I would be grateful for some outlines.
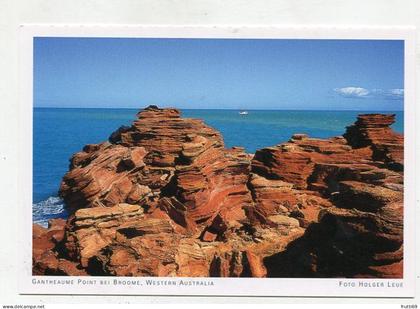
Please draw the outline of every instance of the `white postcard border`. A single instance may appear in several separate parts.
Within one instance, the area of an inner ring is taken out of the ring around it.
[[[305,27],[241,26],[152,26],[127,25],[22,25],[20,29],[20,85],[19,128],[20,143],[19,152],[19,176],[20,202],[17,206],[21,220],[18,227],[19,241],[16,245],[19,251],[19,293],[24,294],[96,294],[119,295],[220,295],[243,296],[303,296],[346,297],[413,297],[415,289],[415,210],[416,206],[415,189],[415,140],[415,117],[417,109],[415,99],[415,32],[413,27],[331,27],[309,26]],[[32,276],[32,167],[33,89],[33,37],[110,37],[165,38],[227,38],[238,39],[242,38],[265,39],[350,39],[405,40],[405,80],[404,119],[405,150],[404,157],[405,164],[404,179],[405,188],[404,203],[404,278],[400,280],[396,279],[339,279],[271,278],[183,278],[127,277],[75,277],[53,276]],[[148,282],[155,283],[148,286]]]

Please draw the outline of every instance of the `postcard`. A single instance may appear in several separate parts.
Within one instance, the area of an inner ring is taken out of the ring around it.
[[[414,122],[416,109],[414,95],[414,31],[410,28],[249,27],[26,25],[21,27],[21,164],[19,172],[21,193],[20,282],[20,294],[227,295],[236,296],[302,296],[413,297],[415,284],[414,199]]]

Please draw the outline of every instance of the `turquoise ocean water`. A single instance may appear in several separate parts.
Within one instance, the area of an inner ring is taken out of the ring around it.
[[[74,153],[80,151],[85,144],[98,143],[107,140],[110,134],[122,125],[130,125],[139,109],[71,109],[49,108],[34,108],[33,146],[33,221],[45,225],[50,218],[67,217],[64,205],[57,195],[62,176],[67,172],[70,158]],[[240,116],[237,110],[200,110],[182,110],[182,117],[201,118],[209,125],[220,131],[223,135],[226,147],[239,146],[245,147],[246,151],[252,153],[261,148],[278,144],[289,140],[291,135],[295,133],[305,133],[312,137],[325,138],[344,134],[346,127],[354,122],[358,114],[376,112],[372,111],[288,111],[248,110],[249,114],[245,116]],[[396,122],[392,127],[399,132],[403,132],[403,112],[380,112],[396,114]]]

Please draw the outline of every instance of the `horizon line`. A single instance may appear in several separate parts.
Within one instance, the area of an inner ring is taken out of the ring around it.
[[[243,110],[252,111],[359,111],[357,112],[364,111],[374,111],[381,112],[379,111],[394,112],[404,112],[404,110],[385,110],[365,109],[367,110],[361,109],[273,109],[255,108],[251,109],[243,108],[184,108],[176,107],[170,106],[172,107],[158,107],[161,108],[173,108],[181,110],[224,110],[239,111]],[[143,108],[137,107],[60,107],[50,106],[52,107],[46,106],[33,106],[34,109],[121,109],[134,110],[132,109],[141,110],[146,109],[149,105]]]

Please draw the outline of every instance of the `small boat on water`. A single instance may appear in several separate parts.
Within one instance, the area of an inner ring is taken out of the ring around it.
[[[240,111],[239,114],[242,115],[248,115],[248,111]]]

